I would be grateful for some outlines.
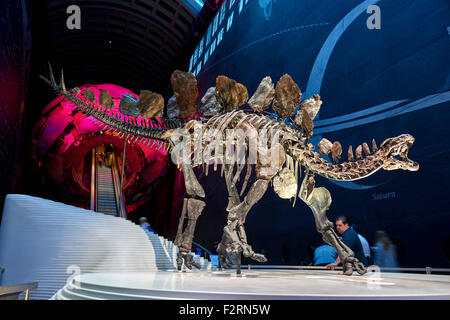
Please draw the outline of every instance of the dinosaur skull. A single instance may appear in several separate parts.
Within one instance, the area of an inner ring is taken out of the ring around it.
[[[383,167],[384,170],[393,170],[400,169],[412,171],[417,171],[419,168],[419,164],[409,159],[407,155],[408,155],[409,149],[413,144],[415,140],[414,137],[408,134],[403,134],[396,137],[391,138],[387,139],[381,144],[380,149],[384,154],[385,156]]]

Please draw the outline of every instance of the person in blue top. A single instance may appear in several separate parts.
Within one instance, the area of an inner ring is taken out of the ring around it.
[[[155,233],[154,229],[151,227],[146,217],[142,217],[139,219],[139,223],[140,225],[143,229],[148,231],[151,232]]]
[[[383,267],[391,267],[398,268],[399,264],[397,258],[397,251],[396,247],[389,237],[385,231],[380,230],[375,233],[374,262],[376,266]]]
[[[337,251],[331,246],[325,243],[323,243],[323,244],[315,249],[314,254],[314,266],[325,266],[331,263],[335,262],[338,256]]]
[[[336,220],[336,228],[338,233],[342,235],[341,239],[344,243],[346,245],[354,252],[356,258],[367,267],[368,263],[365,257],[362,245],[357,233],[350,226],[349,219],[345,216],[339,216]],[[327,268],[334,269],[340,262],[339,256],[334,263],[327,264]]]

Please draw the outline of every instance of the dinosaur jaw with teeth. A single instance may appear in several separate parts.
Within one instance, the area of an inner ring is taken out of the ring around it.
[[[419,164],[416,162],[408,158],[408,153],[414,142],[414,137],[408,134],[403,134],[397,137],[388,139],[383,142],[380,149],[384,152],[385,156],[383,167],[384,170],[394,170],[401,169],[411,171],[417,171],[419,168]]]

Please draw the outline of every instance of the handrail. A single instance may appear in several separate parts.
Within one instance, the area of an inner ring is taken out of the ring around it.
[[[95,211],[96,211],[96,203],[97,203],[96,199],[97,195],[96,194],[97,190],[96,167],[97,161],[96,152],[96,148],[94,148],[93,150],[92,148],[91,165],[91,178],[90,199],[90,210]]]
[[[252,265],[248,264],[247,267],[250,271],[253,267],[253,269],[284,269],[311,270],[331,270],[324,266],[301,266],[279,265]],[[435,268],[431,267],[415,268],[406,268],[384,267],[378,267],[382,271],[406,271],[419,272],[423,272],[430,275],[433,271],[436,272],[450,273],[450,268]],[[342,267],[336,267],[332,270],[342,270]],[[246,265],[241,265],[244,267]]]
[[[192,244],[193,244],[202,249],[207,253],[210,255],[213,255],[209,250],[205,248],[201,245],[193,241],[192,240]]]
[[[29,290],[34,289],[38,287],[38,282],[34,282],[30,283],[20,284],[16,285],[0,286],[0,300],[2,296],[11,298],[11,296],[18,297],[18,296],[21,292],[25,291],[25,300],[28,300],[29,292]]]
[[[114,190],[116,202],[116,206],[118,211],[118,216],[123,217],[121,218],[127,219],[127,214],[124,195],[122,190],[120,190],[120,180],[118,172],[119,172],[118,167],[117,160],[114,151],[112,151],[112,160],[111,167],[113,179]]]

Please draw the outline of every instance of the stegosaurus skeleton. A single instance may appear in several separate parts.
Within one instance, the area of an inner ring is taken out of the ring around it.
[[[280,189],[286,189],[286,176],[294,179],[294,201],[297,195],[298,174],[301,174],[301,166],[305,167],[305,176],[300,186],[298,197],[310,207],[314,215],[317,232],[322,234],[323,240],[335,248],[343,264],[344,274],[351,275],[355,269],[360,275],[366,272],[364,265],[355,258],[353,251],[343,243],[333,229],[333,223],[328,220],[326,213],[332,202],[330,192],[324,187],[315,187],[315,174],[331,179],[343,181],[351,181],[364,178],[381,169],[388,170],[402,169],[412,171],[418,170],[419,165],[406,156],[415,139],[411,135],[405,134],[385,140],[378,149],[373,141],[373,153],[365,158],[340,164],[332,164],[321,158],[319,153],[315,152],[313,144],[308,144],[308,138],[299,131],[277,119],[271,119],[265,115],[245,112],[241,110],[220,114],[208,119],[194,120],[184,123],[179,119],[146,119],[140,123],[131,116],[127,123],[112,116],[102,107],[82,100],[66,89],[62,73],[61,84],[57,85],[50,65],[50,80],[41,76],[53,89],[55,93],[64,97],[76,106],[79,111],[98,120],[102,130],[112,130],[131,136],[136,143],[168,148],[174,160],[189,159],[189,161],[177,161],[184,174],[186,191],[190,198],[185,198],[175,243],[179,248],[177,263],[180,271],[184,262],[187,268],[200,267],[189,253],[191,249],[196,223],[206,203],[196,198],[202,198],[206,195],[193,170],[193,166],[203,165],[206,175],[210,164],[214,163],[214,171],[221,163],[221,171],[225,178],[229,197],[227,223],[217,250],[221,267],[231,265],[230,255],[236,256],[237,273],[240,274],[241,255],[264,263],[267,259],[261,254],[255,253],[247,241],[244,225],[248,212],[262,197],[266,191],[270,182],[277,188],[276,192],[281,196]],[[190,148],[178,148],[183,141],[191,146],[195,143],[202,151],[209,145],[224,145],[230,142],[224,132],[231,129],[238,130],[244,133],[244,138],[238,135],[239,144],[234,140],[234,145],[243,144],[245,157],[249,157],[249,137],[257,130],[264,130],[276,133],[278,140],[265,150],[265,163],[248,163],[244,181],[240,194],[235,186],[244,168],[243,160],[237,157],[229,158],[226,152],[207,156],[192,164]],[[256,181],[251,185],[245,197],[241,200],[252,172],[255,166]],[[188,222],[183,231],[186,212],[188,213]],[[275,161],[271,161],[270,154],[277,154]]]

